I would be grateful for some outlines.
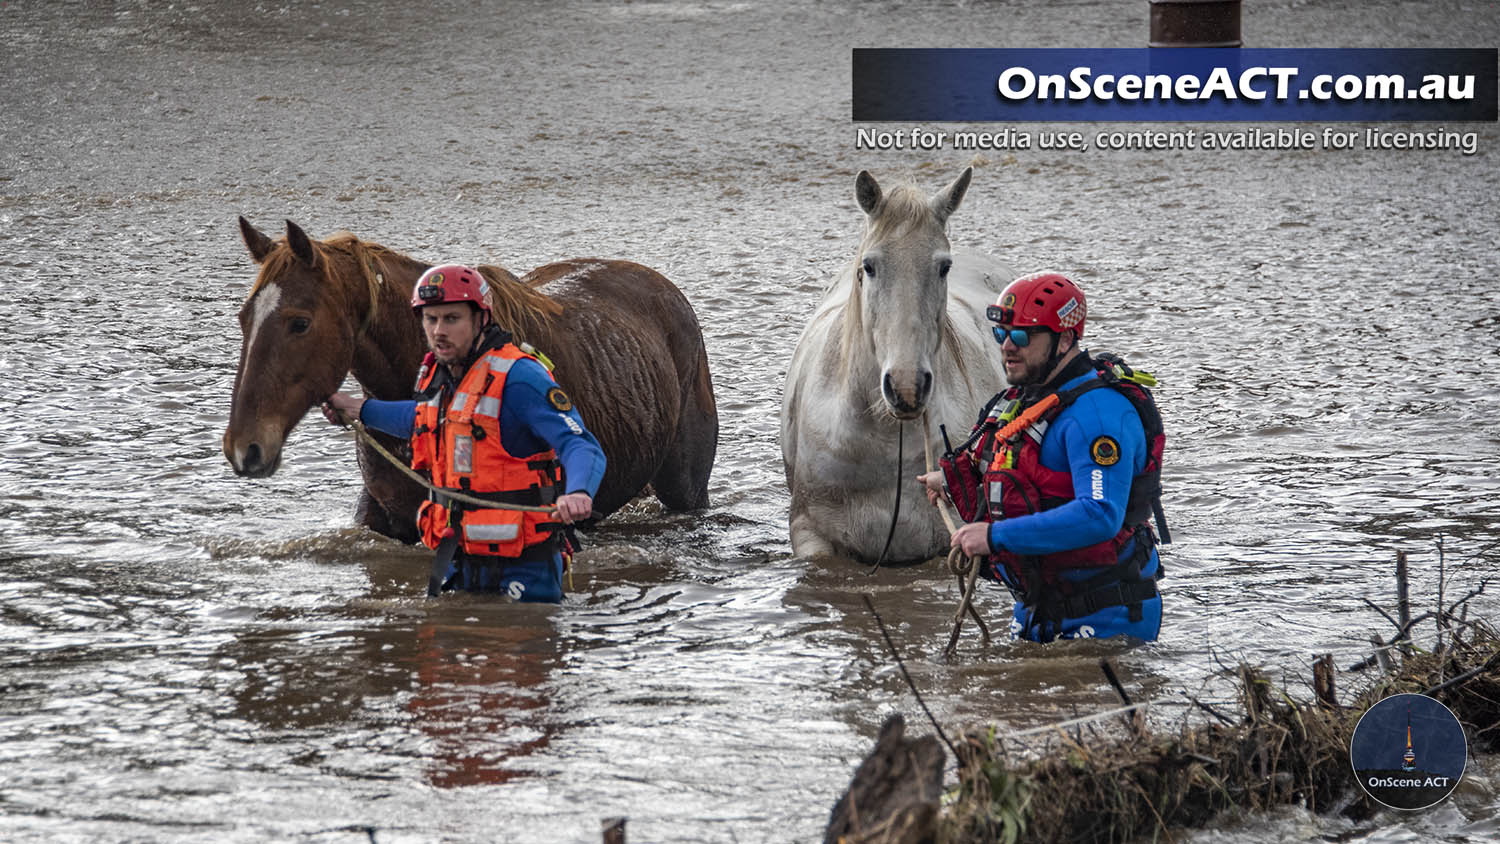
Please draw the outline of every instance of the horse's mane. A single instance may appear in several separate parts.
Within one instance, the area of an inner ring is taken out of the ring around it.
[[[387,280],[376,267],[401,268],[411,277],[398,279],[406,285],[406,290],[397,290],[397,294],[404,302],[418,275],[431,266],[380,244],[362,240],[350,232],[340,232],[325,240],[313,241],[314,249],[319,250],[324,275],[351,297],[355,291],[368,292],[372,306],[365,322],[373,321],[381,290]],[[479,270],[489,282],[489,301],[495,322],[510,330],[522,333],[526,327],[544,326],[562,312],[562,307],[545,294],[521,282],[507,270],[493,266],[480,266]],[[266,256],[250,294],[252,298],[269,279],[281,277],[297,259],[283,241]],[[329,260],[331,252],[347,256],[350,261]]]
[[[341,232],[323,241],[312,241],[313,247],[320,255],[323,273],[341,289],[352,290],[367,289],[373,293],[377,281],[369,264],[361,271],[360,251],[373,262],[389,258],[419,268],[423,266],[417,261],[378,244],[363,241],[349,232]],[[249,293],[250,299],[268,282],[287,273],[298,259],[283,239],[276,242],[276,247],[264,258],[257,278]],[[352,259],[350,263],[329,260],[328,252],[342,253]]]
[[[562,313],[562,306],[545,294],[522,282],[513,274],[504,268],[492,265],[481,265],[476,267],[489,283],[489,301],[494,322],[524,337],[528,326],[546,326],[555,317]]]
[[[903,184],[895,187],[883,196],[876,207],[876,213],[867,219],[866,231],[862,240],[861,251],[869,244],[902,236],[918,226],[931,221],[934,215],[928,200],[914,185]]]

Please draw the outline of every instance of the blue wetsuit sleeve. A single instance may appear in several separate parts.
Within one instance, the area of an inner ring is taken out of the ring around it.
[[[1037,555],[1082,548],[1114,537],[1123,525],[1132,479],[1145,465],[1145,434],[1138,415],[1124,398],[1102,389],[1081,397],[1068,411],[1058,416],[1044,438],[1041,457],[1043,465],[1056,471],[1070,471],[1073,487],[1073,500],[1053,509],[991,523],[989,534],[991,546],[1020,554]],[[1119,460],[1109,466],[1101,465],[1092,458],[1092,446],[1098,438],[1108,436],[1118,444]]]
[[[360,421],[368,427],[396,437],[409,438],[412,434],[415,421],[416,400],[387,401],[389,400],[367,399],[360,408]]]
[[[565,493],[584,492],[592,496],[596,495],[606,467],[606,458],[596,438],[585,428],[575,406],[560,411],[547,396],[556,386],[541,364],[528,360],[518,360],[508,374],[501,402],[501,443],[509,453],[520,456],[550,449],[556,452],[565,472],[566,482]]]

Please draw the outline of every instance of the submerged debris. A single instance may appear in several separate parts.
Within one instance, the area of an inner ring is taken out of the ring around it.
[[[1473,624],[1466,639],[1455,636],[1441,652],[1410,655],[1394,673],[1380,678],[1346,707],[1296,699],[1255,669],[1238,667],[1239,713],[1209,710],[1216,720],[1167,735],[1144,733],[1085,739],[1058,731],[1058,752],[1012,767],[997,735],[969,736],[962,747],[957,795],[941,819],[940,842],[1015,842],[1022,832],[1030,840],[1118,842],[1174,827],[1200,827],[1226,809],[1257,810],[1292,803],[1314,811],[1339,810],[1355,819],[1370,816],[1376,806],[1356,785],[1349,759],[1350,738],[1362,713],[1381,698],[1400,693],[1428,693],[1454,711],[1477,751],[1500,752],[1500,637],[1489,625]]]
[[[1483,592],[1487,581],[1459,600],[1444,606],[1441,546],[1437,609],[1412,619],[1410,612],[1404,552],[1396,560],[1398,618],[1368,604],[1397,627],[1389,641],[1374,640],[1380,660],[1366,660],[1351,671],[1378,665],[1385,671],[1345,706],[1338,703],[1331,657],[1325,655],[1314,662],[1311,700],[1299,699],[1252,667],[1243,664],[1233,669],[1239,711],[1226,713],[1190,699],[1215,720],[1190,727],[1185,720],[1174,734],[1152,733],[1139,718],[1126,721],[1124,735],[1086,738],[1057,730],[1058,751],[1012,767],[999,735],[969,736],[959,750],[959,785],[941,821],[940,842],[1014,842],[1024,833],[1028,839],[1080,842],[1119,842],[1177,827],[1200,827],[1226,809],[1259,810],[1291,803],[1316,812],[1338,811],[1358,819],[1374,814],[1376,804],[1357,786],[1349,757],[1350,739],[1362,714],[1382,698],[1401,693],[1426,694],[1445,704],[1461,722],[1472,746],[1480,752],[1500,752],[1500,634],[1485,622],[1467,622],[1467,602]],[[1431,652],[1420,652],[1410,640],[1414,624],[1433,618],[1439,637]]]
[[[1190,697],[1196,711],[1213,719],[1200,723],[1183,722],[1167,733],[1147,726],[1136,704],[1109,716],[1121,729],[1089,734],[1065,724],[1048,729],[1054,741],[1045,754],[1021,754],[996,727],[957,743],[958,783],[948,794],[935,825],[916,837],[864,823],[829,828],[827,842],[1013,842],[1017,841],[1122,842],[1179,828],[1204,826],[1225,810],[1254,811],[1292,803],[1315,812],[1337,811],[1356,820],[1371,816],[1378,806],[1357,786],[1349,756],[1350,740],[1361,715],[1379,700],[1400,693],[1426,694],[1446,705],[1460,721],[1475,752],[1500,752],[1500,635],[1493,626],[1455,614],[1461,605],[1484,590],[1480,589],[1449,606],[1411,620],[1403,600],[1396,634],[1378,646],[1398,660],[1344,705],[1339,703],[1330,656],[1314,662],[1311,697],[1294,696],[1259,670],[1243,664],[1227,670],[1238,694],[1235,705],[1214,707]],[[1440,635],[1432,651],[1420,651],[1410,640],[1412,624],[1433,617]],[[892,810],[862,802],[858,810],[868,818],[887,818],[917,796],[906,792],[891,794]],[[1375,663],[1371,661],[1350,668],[1357,671]]]

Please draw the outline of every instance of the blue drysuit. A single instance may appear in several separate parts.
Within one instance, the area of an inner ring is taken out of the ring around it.
[[[1071,475],[1073,499],[1049,510],[992,521],[988,534],[991,548],[1021,555],[1043,555],[1083,548],[1115,537],[1122,529],[1133,478],[1145,469],[1149,452],[1142,420],[1130,400],[1112,388],[1085,391],[1058,413],[1046,429],[1039,448],[1042,467]],[[1110,606],[1074,617],[1047,620],[1018,600],[1014,606],[1011,627],[1013,636],[1044,642],[1057,638],[1095,638],[1124,635],[1151,642],[1158,637],[1163,609],[1159,594],[1139,602],[1139,617],[1132,622],[1128,605]],[[1161,564],[1154,543],[1140,569],[1141,579],[1155,578]],[[1100,568],[1067,569],[1060,576],[1076,583],[1100,575]],[[1064,392],[1099,376],[1093,368],[1060,384],[1057,391]],[[1137,538],[1129,540],[1120,551],[1119,561],[1127,561],[1135,554]],[[1017,585],[1002,565],[995,573],[1014,589]]]

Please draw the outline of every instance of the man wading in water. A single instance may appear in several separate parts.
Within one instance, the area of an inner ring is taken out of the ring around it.
[[[1158,638],[1163,607],[1155,582],[1163,574],[1150,521],[1154,512],[1164,542],[1170,541],[1160,506],[1160,468],[1164,437],[1160,416],[1148,389],[1156,380],[1108,354],[1093,358],[1079,346],[1087,310],[1083,290],[1059,273],[1041,273],[1014,280],[987,311],[1011,387],[991,400],[966,443],[943,457],[941,470],[918,476],[933,504],[947,496],[966,523],[953,534],[951,545],[984,560],[984,576],[1005,583],[1015,597],[1011,635],[1035,641],[1128,635],[1147,642]]]
[[[556,508],[550,513],[478,507],[433,492],[418,510],[417,521],[425,545],[436,550],[429,595],[448,589],[502,593],[517,601],[558,602],[562,596],[564,526],[588,517],[607,462],[595,437],[585,429],[575,407],[536,355],[513,344],[511,335],[491,322],[487,283],[474,269],[457,264],[430,268],[416,281],[411,306],[419,314],[430,350],[417,376],[414,401],[384,401],[334,393],[323,407],[329,422],[339,423],[341,414],[394,436],[411,437],[414,470],[428,470],[435,486],[493,502]]]

